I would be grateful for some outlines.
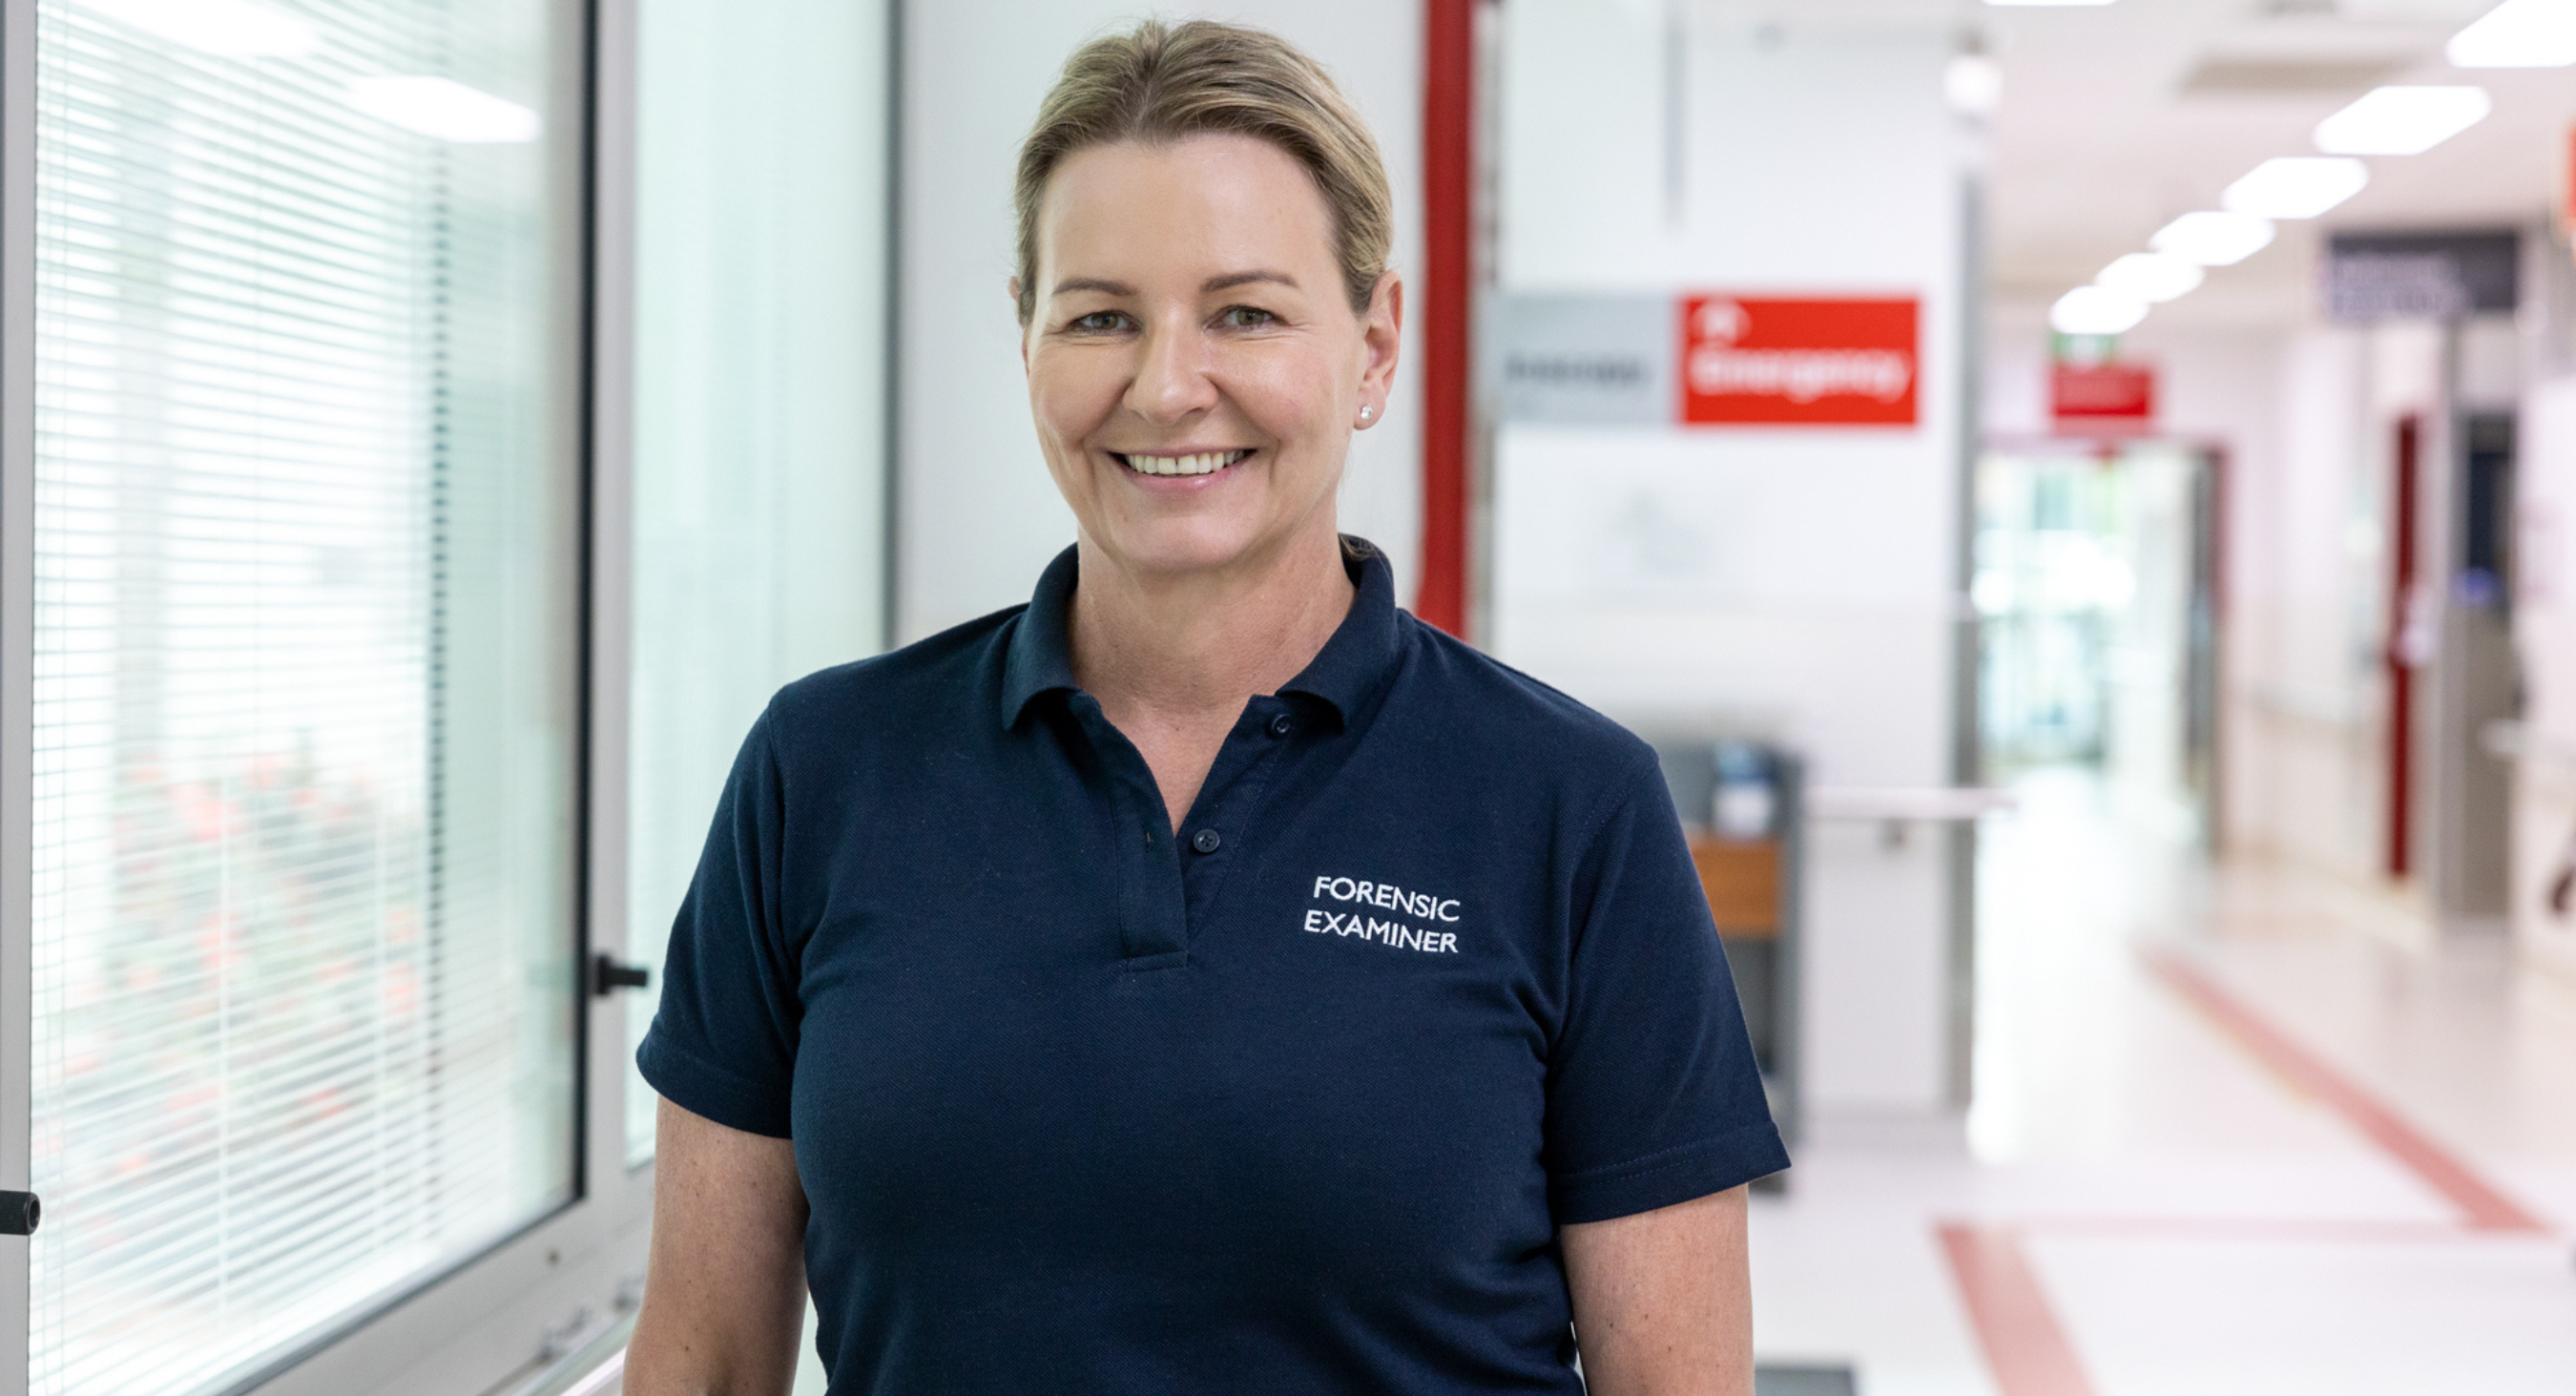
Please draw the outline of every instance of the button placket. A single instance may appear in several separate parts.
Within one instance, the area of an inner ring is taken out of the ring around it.
[[[1194,942],[1206,929],[1205,922],[1233,865],[1256,854],[1250,829],[1291,745],[1279,738],[1297,731],[1298,721],[1291,713],[1276,710],[1281,700],[1257,697],[1249,704],[1217,756],[1188,823],[1190,854],[1181,863],[1189,934]]]
[[[1115,841],[1121,957],[1130,963],[1186,954],[1187,926],[1178,850],[1165,836],[1161,795],[1140,753],[1105,717],[1094,698],[1077,692],[1070,705],[1096,756],[1116,828],[1136,832]]]

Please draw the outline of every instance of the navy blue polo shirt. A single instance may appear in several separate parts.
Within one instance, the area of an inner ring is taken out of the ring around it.
[[[1607,720],[1398,610],[1386,561],[1356,539],[1345,548],[1359,594],[1313,664],[1276,694],[1250,699],[1177,831],[1141,756],[1073,682],[1066,643],[1076,555],[1059,556],[1027,605],[786,686],[748,734],[672,937],[661,1009],[638,1054],[646,1079],[679,1106],[736,1129],[791,1139],[811,1213],[805,1251],[831,1393],[1578,1392],[1558,1226],[1658,1209],[1785,1168],[1719,943],[1651,749]]]

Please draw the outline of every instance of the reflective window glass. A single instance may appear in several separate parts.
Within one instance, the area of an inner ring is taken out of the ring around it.
[[[43,1396],[206,1392],[237,1384],[573,1198],[577,990],[572,919],[578,577],[573,290],[563,279],[576,140],[554,129],[554,6],[522,0],[38,0],[32,1177],[47,1216],[31,1247],[30,1390]]]

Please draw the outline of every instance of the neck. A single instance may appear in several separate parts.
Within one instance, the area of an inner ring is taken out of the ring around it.
[[[1076,682],[1098,699],[1113,723],[1130,714],[1185,720],[1193,715],[1232,722],[1249,696],[1274,692],[1308,665],[1342,622],[1355,596],[1330,521],[1324,528],[1304,530],[1264,556],[1206,573],[1151,573],[1121,567],[1085,536],[1079,542],[1080,577],[1070,614],[1070,650]]]

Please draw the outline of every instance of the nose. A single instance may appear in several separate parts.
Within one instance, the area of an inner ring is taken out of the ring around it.
[[[1182,320],[1164,320],[1149,325],[1140,340],[1134,375],[1126,395],[1127,408],[1158,424],[1176,424],[1214,405],[1219,394],[1209,374],[1207,346],[1194,325]]]

